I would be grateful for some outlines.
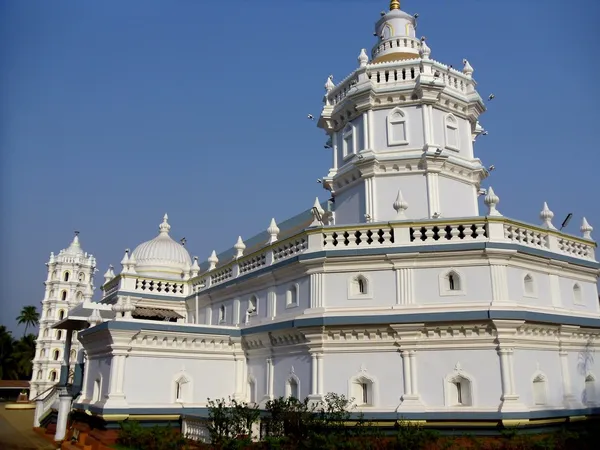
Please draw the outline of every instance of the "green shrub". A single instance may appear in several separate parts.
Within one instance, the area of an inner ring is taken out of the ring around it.
[[[142,427],[139,422],[126,420],[120,423],[120,431],[117,443],[130,449],[143,450],[180,450],[186,448],[186,441],[181,434],[168,425],[164,426]]]

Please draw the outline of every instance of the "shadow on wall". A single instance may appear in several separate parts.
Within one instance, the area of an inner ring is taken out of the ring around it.
[[[594,348],[593,350],[591,339],[589,339],[583,351],[580,352],[578,356],[578,372],[584,379],[584,387],[581,393],[581,402],[585,405],[593,406],[598,401],[597,397],[596,378],[590,369],[594,366]]]

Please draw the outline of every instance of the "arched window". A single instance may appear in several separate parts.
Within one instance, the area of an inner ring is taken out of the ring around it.
[[[361,375],[363,376],[358,376],[352,379],[352,383],[351,388],[350,397],[354,399],[355,404],[358,406],[374,406],[374,384],[373,380],[365,375]]]
[[[51,370],[49,374],[49,380],[52,381],[56,381],[57,378],[57,374],[56,370]]]
[[[392,24],[386,23],[381,32],[381,34],[380,38],[383,40],[385,40],[391,38],[393,35],[393,29],[391,25]]]
[[[63,281],[68,282],[70,277],[70,273],[69,271],[65,271],[63,275]]]
[[[440,272],[440,276],[439,280],[440,286],[440,295],[444,296],[453,295],[463,295],[465,290],[464,281],[463,277],[459,273],[456,269],[451,269],[445,272]]]
[[[70,362],[76,362],[77,357],[77,353],[76,350],[71,350],[70,355]]]
[[[76,299],[79,301],[82,301],[83,299],[83,293],[80,291],[78,291],[76,295]]]
[[[348,124],[344,129],[342,136],[343,158],[353,154],[355,152],[354,147],[354,135],[353,128],[352,124]]]
[[[451,114],[446,116],[445,123],[446,144],[446,148],[454,150],[459,150],[460,143],[459,141],[459,137],[458,120]]]
[[[580,285],[576,283],[573,287],[573,295],[574,303],[577,304],[583,304],[582,293],[581,287]]]
[[[446,406],[455,407],[474,406],[474,393],[473,378],[461,369],[460,363],[457,363],[453,372],[445,377],[445,396]]]
[[[256,315],[258,311],[258,299],[256,295],[252,295],[249,300],[247,312],[248,312],[248,315]]]
[[[57,272],[55,269],[52,273],[51,279],[54,280],[56,280],[57,276]]]
[[[451,291],[459,291],[460,289],[460,278],[456,273],[452,272],[450,272],[447,277],[448,281],[448,289]]]
[[[42,372],[43,371],[39,370],[37,372],[36,378],[37,380],[41,380],[42,376]]]
[[[56,336],[57,340],[61,340],[62,338],[62,330],[57,330]]]
[[[291,397],[295,398],[299,400],[300,400],[300,384],[299,380],[295,375],[291,375],[288,379],[286,385],[286,397],[290,398]]]
[[[596,385],[595,387],[596,382],[595,378],[592,374],[588,374],[585,378],[584,401],[584,403],[589,404],[595,404],[597,400]]]
[[[43,333],[43,337],[45,338],[48,337],[49,334],[49,330],[47,329],[45,329]]]
[[[78,280],[81,282],[85,281],[85,274],[83,272],[79,272],[78,276]]]
[[[534,377],[532,381],[533,386],[533,399],[534,405],[539,406],[547,404],[547,391],[546,376],[538,372]]]
[[[286,296],[286,306],[289,307],[293,307],[298,305],[298,286],[299,285],[295,284],[291,286],[287,289]]]
[[[394,108],[389,114],[387,118],[387,134],[388,146],[404,145],[408,144],[406,117],[404,112],[399,108]]]
[[[221,305],[219,308],[219,315],[218,319],[219,323],[221,323],[225,322],[226,318],[226,310],[225,305]]]
[[[527,296],[531,297],[535,295],[535,284],[533,276],[529,274],[526,274],[523,280],[523,284],[524,292],[525,296]]]
[[[60,353],[58,349],[55,349],[53,352],[53,358],[55,361],[59,360],[60,354]]]
[[[173,401],[181,403],[182,402],[191,402],[191,379],[187,377],[184,373],[180,373],[174,378],[173,385]]]
[[[63,292],[62,290],[61,296],[61,300],[64,301],[67,299],[67,292],[65,289]]]
[[[40,354],[40,358],[45,358],[46,354],[46,350],[45,349],[41,349]]]
[[[65,314],[64,310],[60,310],[59,313],[59,320],[60,320],[64,319],[65,315]]]

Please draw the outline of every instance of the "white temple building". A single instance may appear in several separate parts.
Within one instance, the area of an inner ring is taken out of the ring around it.
[[[378,39],[370,54],[360,50],[356,69],[342,80],[326,79],[324,105],[318,124],[326,133],[333,162],[322,182],[328,195],[295,217],[279,223],[265,219],[266,231],[249,239],[232,237],[233,248],[211,255],[202,264],[169,235],[171,226],[165,214],[158,236],[124,255],[118,275],[111,267],[105,274],[100,303],[88,299],[95,262],[88,255],[81,286],[76,281],[49,277],[43,316],[59,319],[60,292],[67,292],[68,316],[54,325],[66,347],[80,345],[86,356],[80,382],[66,382],[38,397],[37,424],[58,404],[57,440],[63,438],[67,412],[74,410],[110,423],[125,419],[171,421],[180,419],[187,430],[207,413],[207,399],[232,397],[264,406],[266,401],[283,395],[318,401],[329,391],[353,397],[357,411],[383,422],[403,418],[436,422],[497,423],[530,423],[586,416],[600,413],[600,366],[592,356],[600,347],[600,310],[597,285],[599,269],[591,227],[583,217],[580,237],[560,232],[553,223],[553,214],[542,198],[539,224],[528,224],[503,216],[495,190],[481,187],[489,172],[474,152],[474,144],[484,130],[478,119],[486,110],[473,78],[474,69],[466,59],[460,71],[434,59],[426,41],[415,34],[415,19],[394,1],[374,26]],[[57,342],[43,335],[52,322],[44,320],[39,339],[47,355],[36,357],[34,374],[43,371],[36,392],[45,389],[49,370],[56,370],[51,352]],[[59,278],[79,276],[58,256],[55,268]],[[480,211],[478,197],[483,196],[485,211]]]

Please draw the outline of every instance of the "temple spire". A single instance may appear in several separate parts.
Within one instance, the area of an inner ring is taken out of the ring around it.
[[[400,1],[398,0],[391,0],[390,3],[390,11],[395,10],[399,10],[400,8]]]

